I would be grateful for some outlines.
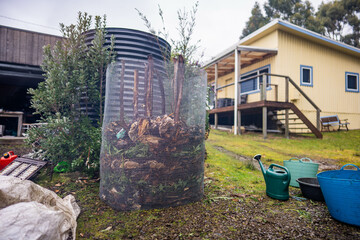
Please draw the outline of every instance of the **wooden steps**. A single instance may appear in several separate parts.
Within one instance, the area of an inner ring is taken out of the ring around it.
[[[259,101],[250,103],[240,104],[238,106],[238,110],[240,110],[242,114],[246,114],[247,112],[251,112],[256,111],[260,112],[263,107],[267,107],[268,112],[268,116],[274,115],[272,121],[280,121],[279,126],[284,132],[285,127],[284,123],[285,119],[285,113],[278,113],[278,111],[282,111],[288,109],[289,111],[289,128],[290,131],[293,130],[292,132],[300,130],[310,130],[316,137],[321,139],[323,137],[322,134],[312,123],[294,104],[290,102],[285,102],[267,101]],[[234,106],[228,106],[224,107],[210,110],[209,113],[211,114],[229,112],[234,112]]]
[[[294,104],[293,103],[291,109],[303,122],[311,131],[317,138],[321,138],[321,140],[323,136],[322,134],[311,122]]]
[[[312,123],[293,103],[289,103],[291,104],[289,115],[290,116],[297,116],[289,118],[289,130],[295,132],[293,131],[304,130],[310,130],[316,137],[321,139],[323,137],[322,134]],[[285,119],[285,113],[278,113],[277,115],[276,113],[277,119],[281,121],[280,128],[285,129],[284,123]],[[300,127],[303,126],[305,127]]]

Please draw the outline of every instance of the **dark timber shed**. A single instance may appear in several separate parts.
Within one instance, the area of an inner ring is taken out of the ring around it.
[[[0,25],[0,107],[3,111],[18,112],[23,112],[23,121],[30,123],[34,121],[30,107],[30,97],[27,93],[27,89],[37,87],[38,83],[44,80],[40,66],[43,60],[43,47],[48,44],[53,45],[58,41],[62,41],[62,37],[3,26]],[[13,132],[16,131],[17,122],[13,119],[9,119],[5,117],[0,117],[0,125],[5,125],[9,135],[13,135]]]

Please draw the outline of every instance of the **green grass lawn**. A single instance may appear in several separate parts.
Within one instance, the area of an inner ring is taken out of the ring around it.
[[[217,181],[216,186],[220,187],[224,191],[234,193],[257,193],[266,189],[264,184],[259,184],[262,180],[263,177],[261,172],[247,166],[247,164],[235,159],[230,156],[215,149],[211,143],[207,142],[206,145],[207,154],[207,158],[205,162],[205,176],[210,179],[214,179]]]
[[[264,158],[271,162],[282,163],[283,160],[287,160],[292,157],[296,157],[300,158],[304,157],[308,157],[314,160],[319,160],[330,159],[335,160],[336,164],[340,166],[349,163],[360,165],[360,130],[345,131],[337,132],[325,132],[322,140],[315,138],[311,135],[300,136],[289,139],[285,139],[282,135],[269,135],[268,139],[264,140],[261,134],[247,133],[240,136],[235,136],[231,133],[214,130],[211,130],[209,138],[207,141],[209,145],[219,146],[227,150],[243,156],[253,157],[256,154],[262,154]]]
[[[266,196],[264,179],[261,172],[253,168],[251,164],[236,159],[228,152],[220,151],[219,147],[236,154],[251,157],[258,153],[263,155],[265,163],[276,162],[282,164],[283,160],[292,157],[309,157],[315,160],[327,159],[338,166],[348,163],[360,164],[360,131],[338,132],[325,133],[323,141],[309,136],[303,136],[286,139],[279,135],[269,135],[268,140],[263,140],[261,134],[248,133],[241,136],[237,136],[224,132],[212,130],[209,138],[206,142],[207,159],[205,161],[204,197],[201,201],[183,206],[170,208],[124,212],[119,212],[112,209],[99,199],[99,180],[85,180],[79,177],[84,175],[79,173],[55,174],[52,180],[44,172],[34,181],[39,184],[54,191],[62,197],[73,194],[82,210],[77,221],[78,225],[76,237],[80,239],[238,239],[267,238],[266,232],[274,238],[288,238],[321,239],[325,238],[336,239],[340,236],[349,236],[343,239],[355,239],[359,237],[360,233],[357,228],[337,222],[331,218],[324,203],[309,201],[301,201],[291,198],[287,201],[280,201],[272,199]],[[290,196],[301,196],[300,189],[290,187]]]

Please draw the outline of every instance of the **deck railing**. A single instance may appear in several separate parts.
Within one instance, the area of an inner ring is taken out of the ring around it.
[[[320,129],[320,114],[321,110],[310,98],[292,79],[288,76],[276,74],[267,73],[263,73],[258,75],[262,79],[264,75],[267,78],[269,76],[279,77],[284,79],[285,81],[285,102],[289,102],[289,82],[315,109],[316,111],[316,127],[319,131]],[[261,81],[260,86],[261,91],[260,91],[262,96],[261,99],[263,100],[267,100],[266,87],[267,86],[263,84],[262,85],[263,81]],[[267,80],[266,83],[268,82]]]
[[[281,78],[285,80],[285,102],[289,102],[289,85],[291,84],[316,110],[316,128],[320,131],[320,114],[321,110],[310,98],[289,76],[277,74],[267,73],[263,73],[258,75],[238,80],[238,90],[241,94],[241,83],[252,79],[259,78],[260,99],[266,102],[267,98],[267,88],[273,85],[275,93],[275,101],[279,101],[278,93],[278,89],[279,89],[277,84],[269,84],[267,80],[269,76],[277,77]],[[286,125],[285,133],[288,137],[289,131],[288,127],[289,125],[289,117],[288,108],[285,111],[285,127]],[[234,85],[234,83],[230,83],[222,86],[216,87],[215,92],[216,103],[217,101],[217,91]],[[267,84],[263,84],[263,79],[265,75]],[[217,104],[215,103],[215,108],[217,108]],[[241,104],[240,103],[233,103],[235,104]]]

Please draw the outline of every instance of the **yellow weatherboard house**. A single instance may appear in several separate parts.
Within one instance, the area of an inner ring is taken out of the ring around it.
[[[232,125],[235,134],[241,134],[240,127],[249,130],[261,130],[266,138],[269,131],[282,132],[289,138],[289,133],[313,132],[317,138],[322,138],[321,130],[338,130],[339,128],[360,129],[360,101],[359,84],[360,62],[360,49],[342,43],[282,20],[277,19],[269,23],[243,39],[203,65],[208,75],[208,83],[211,87],[214,94],[211,98],[210,122],[217,128],[222,125]]]

